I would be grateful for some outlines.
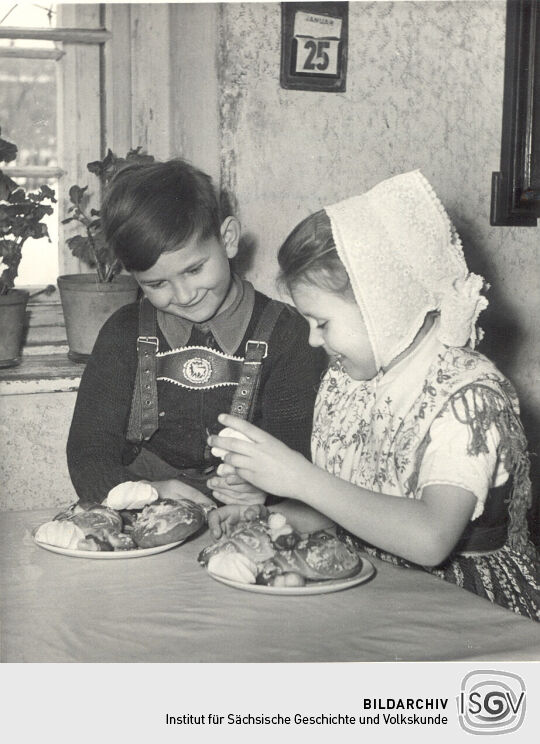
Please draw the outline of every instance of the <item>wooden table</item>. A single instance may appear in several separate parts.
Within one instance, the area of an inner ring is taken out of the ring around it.
[[[493,605],[487,601],[425,573],[400,568],[372,560],[378,572],[369,582],[335,594],[289,597],[261,595],[235,590],[214,581],[197,563],[197,554],[211,540],[206,533],[170,551],[140,559],[96,560],[60,556],[34,545],[31,530],[54,515],[51,511],[20,511],[1,514],[0,545],[2,608],[1,662],[308,662],[351,661],[540,660],[540,624]]]

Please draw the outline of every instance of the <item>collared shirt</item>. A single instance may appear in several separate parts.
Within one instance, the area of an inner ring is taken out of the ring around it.
[[[252,315],[255,297],[255,291],[251,283],[233,274],[231,285],[225,303],[225,309],[206,323],[198,324],[162,311],[157,310],[157,318],[159,326],[172,350],[186,346],[188,342],[194,327],[205,333],[210,333],[224,352],[231,355],[237,350],[245,334]]]

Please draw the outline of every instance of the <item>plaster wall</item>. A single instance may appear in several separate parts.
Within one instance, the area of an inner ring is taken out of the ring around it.
[[[172,109],[173,121],[171,147],[171,154],[182,157],[194,163],[213,178],[214,182],[219,183],[220,179],[219,93],[216,69],[218,54],[218,35],[220,6],[214,3],[194,4],[179,4],[170,5],[170,17],[171,37],[182,41],[171,45],[171,98],[174,102]]]
[[[291,228],[312,210],[367,189],[388,176],[419,167],[436,189],[461,234],[470,268],[483,274],[491,285],[489,309],[481,318],[487,336],[480,349],[493,358],[518,387],[532,449],[538,450],[540,411],[540,287],[538,228],[489,227],[491,173],[499,167],[504,65],[505,3],[501,0],[451,2],[350,2],[349,7],[349,39],[347,91],[339,94],[284,90],[279,85],[280,51],[280,3],[225,4],[220,7],[220,43],[218,67],[220,86],[222,182],[236,197],[240,219],[254,249],[247,263],[247,275],[260,287],[275,296],[276,252]]]
[[[0,451],[5,454],[0,460],[0,511],[66,506],[75,501],[77,497],[70,480],[66,461],[65,448],[76,396],[75,391],[1,396],[0,403],[2,414],[0,425]]]

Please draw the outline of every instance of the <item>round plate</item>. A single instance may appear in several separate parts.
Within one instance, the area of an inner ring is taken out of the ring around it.
[[[34,541],[38,546],[52,552],[72,557],[108,560],[120,559],[137,558],[148,556],[163,552],[182,544],[184,540],[178,541],[163,545],[147,548],[141,548],[128,550],[106,551],[96,551],[69,549],[60,547],[37,541],[33,535]]]
[[[215,580],[228,586],[238,589],[255,593],[277,595],[310,595],[330,593],[347,589],[367,581],[375,574],[375,568],[369,560],[362,558],[360,571],[353,576],[346,579],[334,580],[329,580],[317,582],[310,582],[303,586],[293,587],[275,586],[271,586],[239,582],[218,576],[208,571],[209,575]]]

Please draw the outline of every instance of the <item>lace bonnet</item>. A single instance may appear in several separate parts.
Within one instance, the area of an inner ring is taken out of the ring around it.
[[[487,299],[479,294],[485,282],[482,277],[468,272],[460,240],[444,208],[426,178],[417,170],[390,178],[380,183],[367,192],[324,208],[330,220],[338,254],[348,273],[356,300],[362,312],[378,369],[385,367],[411,344],[424,322],[427,313],[437,310],[440,314],[438,337],[447,346],[475,345],[477,340],[476,323],[479,314],[488,304]]]

